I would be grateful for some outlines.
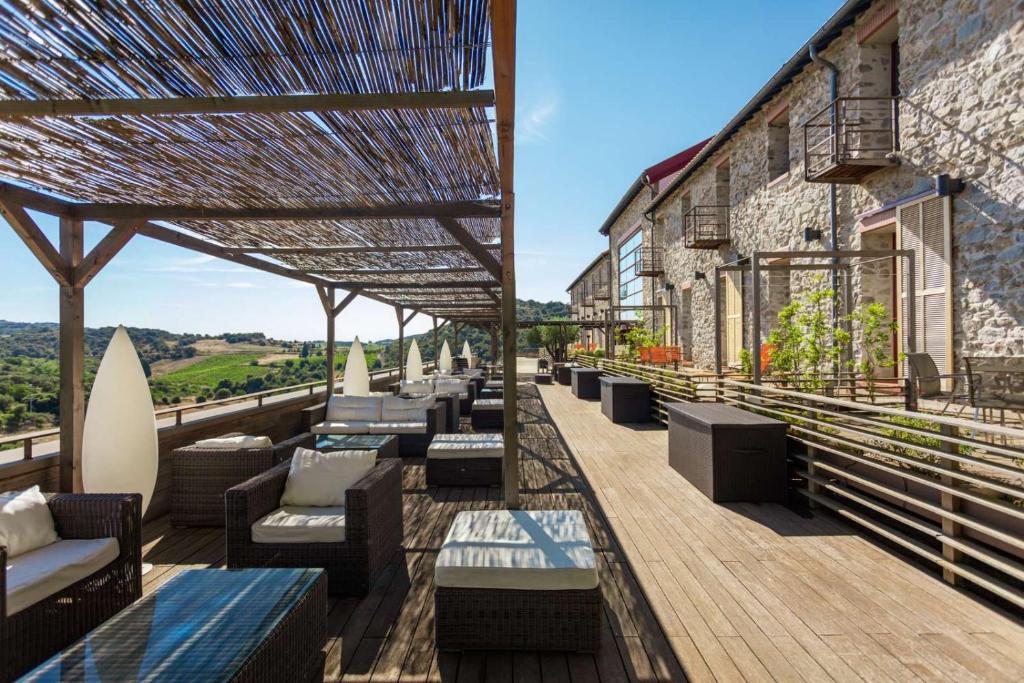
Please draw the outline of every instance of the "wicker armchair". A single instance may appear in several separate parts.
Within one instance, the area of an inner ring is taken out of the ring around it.
[[[57,533],[63,539],[117,538],[120,552],[117,558],[98,571],[32,605],[7,617],[7,548],[0,545],[0,681],[12,680],[69,645],[140,597],[142,592],[141,507],[143,498],[138,494],[47,494],[50,509],[55,521]]]
[[[338,543],[254,543],[251,538],[251,526],[259,519],[277,508],[285,487],[290,464],[285,462],[227,491],[225,497],[227,519],[226,534],[228,568],[261,567],[300,567],[325,569],[328,577],[328,591],[334,595],[363,596],[400,548],[404,535],[402,495],[402,461],[391,458],[378,461],[371,472],[346,491],[345,518],[345,541]]]
[[[241,483],[291,457],[297,447],[315,448],[315,438],[313,434],[304,433],[268,448],[257,448],[226,450],[206,449],[192,445],[176,449],[172,453],[172,480],[171,523],[175,526],[225,526],[224,492],[231,487]]]

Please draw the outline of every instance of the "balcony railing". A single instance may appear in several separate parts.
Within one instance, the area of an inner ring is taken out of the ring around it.
[[[664,267],[663,250],[659,248],[644,247],[639,250],[636,258],[635,269],[635,275],[652,277],[661,276],[664,272]]]
[[[595,301],[604,301],[610,299],[610,287],[608,282],[597,282],[592,284],[592,296]]]
[[[683,215],[683,231],[684,247],[694,249],[712,249],[729,242],[729,207],[724,205],[703,205],[693,207]]]
[[[899,150],[898,97],[842,97],[835,100],[810,118],[803,126],[804,135],[805,179],[809,182],[856,184],[871,172],[900,163],[895,155]]]

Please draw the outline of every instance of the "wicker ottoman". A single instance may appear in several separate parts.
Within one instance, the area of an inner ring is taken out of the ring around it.
[[[600,387],[599,380],[603,371],[594,368],[576,367],[571,369],[571,380],[572,392],[577,398],[584,399],[600,399]]]
[[[471,423],[474,429],[499,429],[503,427],[504,423],[504,401],[500,398],[494,399],[480,399],[474,402],[471,411]]]
[[[565,510],[537,511],[482,510],[458,513],[435,563],[435,635],[437,648],[444,650],[490,649],[497,650],[550,650],[596,652],[600,645],[602,599],[594,553],[582,512]]]
[[[564,386],[570,386],[572,383],[572,371],[575,366],[566,364],[568,365],[561,365],[555,369],[555,375],[557,383]]]
[[[534,378],[535,384],[545,384],[549,385],[552,384],[552,375],[545,373],[539,373],[541,374],[536,374]]]
[[[650,386],[642,380],[630,377],[601,377],[599,381],[602,412],[612,423],[634,423],[647,422],[651,420]]]
[[[431,486],[497,486],[501,484],[504,449],[503,437],[499,434],[441,434],[434,437],[427,451],[426,460],[426,483]]]

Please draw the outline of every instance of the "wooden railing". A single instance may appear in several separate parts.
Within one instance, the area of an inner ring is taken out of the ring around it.
[[[200,413],[212,409],[243,402],[256,401],[258,407],[262,407],[266,399],[273,397],[302,391],[312,395],[319,389],[324,389],[327,384],[323,381],[298,384],[198,403],[185,404],[154,410],[157,420],[174,415],[174,425],[181,425],[185,414]],[[48,429],[0,436],[0,454],[5,447],[22,444],[22,460],[30,460],[34,455],[34,445],[41,441],[52,441],[60,434],[59,427]],[[371,384],[398,377],[398,368],[387,368],[371,372],[370,377]],[[435,364],[431,361],[423,366],[425,370],[432,370]],[[340,384],[342,378],[340,375],[336,381]]]
[[[674,401],[719,401],[789,422],[791,480],[793,491],[815,507],[825,508],[914,555],[936,565],[951,584],[969,583],[1019,608],[1024,608],[1024,439],[1024,430],[947,416],[912,412],[904,409],[750,383],[737,378],[647,367],[628,362],[577,356],[579,363],[603,369],[608,374],[638,377],[652,387],[652,417],[666,422],[665,404]]]

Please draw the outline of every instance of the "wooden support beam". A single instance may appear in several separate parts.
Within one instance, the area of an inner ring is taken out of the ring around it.
[[[436,364],[439,357],[438,334],[438,319],[436,315],[432,316],[433,332],[433,345],[435,365],[436,370]]]
[[[480,201],[460,201],[458,202],[419,203],[373,206],[345,205],[328,205],[320,207],[286,207],[274,206],[252,207],[217,207],[213,206],[103,203],[81,203],[71,205],[70,210],[74,216],[87,220],[114,221],[141,219],[150,220],[252,220],[287,221],[399,219],[444,217],[459,218],[484,217],[496,217],[500,215],[500,206],[492,202]]]
[[[316,284],[315,288],[321,303],[323,309],[326,315],[332,316],[333,312],[333,304],[331,301],[329,290],[330,288],[327,286]]]
[[[138,232],[144,224],[143,220],[116,224],[110,231],[89,253],[74,270],[74,279],[76,286],[84,288]]]
[[[0,211],[13,230],[22,240],[37,259],[58,283],[62,287],[71,286],[73,279],[67,261],[53,246],[38,226],[21,205],[14,204],[0,197]]]
[[[360,290],[356,289],[349,292],[344,299],[333,308],[332,316],[336,317],[351,303],[359,296]]]
[[[470,267],[420,267],[385,269],[311,269],[303,271],[311,274],[328,276],[395,275],[418,274],[478,273],[485,270],[481,267],[475,265]]]
[[[60,287],[59,308],[59,355],[60,489],[64,492],[79,492],[83,490],[81,472],[83,435],[85,411],[84,364],[84,288],[67,282]],[[81,220],[62,217],[60,221],[60,255],[71,271],[81,263],[84,249],[84,226]]]
[[[228,248],[232,253],[241,253],[275,255],[323,255],[346,254],[369,254],[454,252],[464,252],[463,245],[431,244],[421,245],[387,246],[332,246],[310,247],[272,247]],[[500,244],[482,245],[490,250],[500,249]]]
[[[254,114],[331,111],[339,112],[354,111],[414,109],[458,109],[493,106],[495,96],[493,91],[488,90],[397,93],[256,96],[96,99],[41,99],[0,101],[0,117],[67,117],[133,115]]]
[[[360,281],[345,281],[333,282],[334,286],[345,289],[360,288],[367,290],[379,290],[383,289],[392,290],[445,289],[476,289],[497,286],[493,281],[485,280],[443,280],[445,281],[429,282],[401,283],[387,282],[380,283]]]
[[[328,399],[334,395],[335,379],[335,340],[336,318],[334,311],[335,291],[333,287],[322,288],[318,287],[318,293],[323,289],[322,301],[325,313],[327,327],[326,334],[325,360],[326,380],[326,395]]]
[[[494,293],[493,289],[489,288],[484,288],[484,293],[496,304],[500,306],[501,304],[501,300],[499,296]]]
[[[437,217],[436,221],[460,244],[496,279],[501,279],[501,266],[488,249],[473,236],[458,220],[444,217]]]
[[[404,341],[404,329],[405,325],[404,316],[404,311],[402,306],[396,304],[395,310],[398,326],[399,337],[398,338],[398,347],[397,362],[399,373],[399,380],[405,380],[405,364]]]
[[[408,325],[411,321],[419,312],[420,311],[414,310],[403,320],[403,326]]]
[[[55,216],[70,215],[74,203],[33,190],[25,188],[6,182],[0,181],[0,201],[47,213]]]
[[[502,327],[504,374],[504,439],[505,453],[503,465],[504,499],[509,510],[519,508],[519,472],[518,407],[516,361],[516,341],[517,337],[514,253],[514,132],[515,108],[516,9],[516,0],[491,0],[493,74],[496,104],[495,111],[502,212],[500,228],[502,255],[498,277],[502,285]]]

